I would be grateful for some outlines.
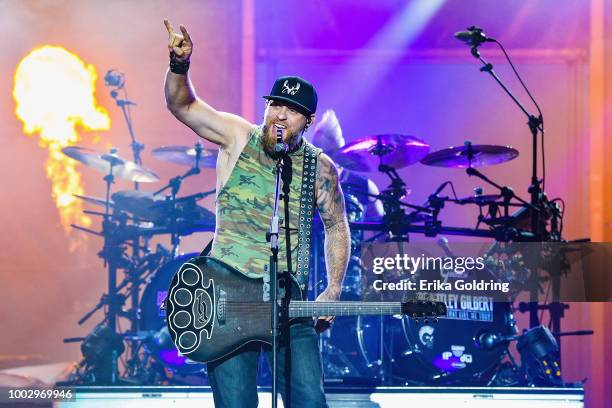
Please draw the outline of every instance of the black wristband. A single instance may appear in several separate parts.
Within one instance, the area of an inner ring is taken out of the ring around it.
[[[179,61],[176,57],[174,53],[170,53],[170,64],[169,62],[170,71],[176,74],[181,74],[183,75],[187,73],[189,69],[190,64],[189,60],[185,61]]]

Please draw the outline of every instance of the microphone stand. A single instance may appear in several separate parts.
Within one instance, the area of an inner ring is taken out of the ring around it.
[[[142,165],[141,153],[144,149],[145,145],[137,141],[133,128],[131,118],[130,105],[137,105],[128,99],[127,92],[125,85],[125,74],[112,69],[105,74],[105,85],[114,88],[110,93],[111,97],[115,100],[116,104],[122,111],[131,140],[131,147],[133,152],[134,162],[138,165]],[[118,90],[123,89],[125,99],[118,99]],[[139,183],[135,181],[134,186],[135,190],[139,190]]]
[[[279,209],[281,197],[282,181],[282,174],[284,167],[284,158],[287,151],[283,148],[279,149],[275,149],[278,155],[276,166],[275,189],[273,211],[269,231],[266,235],[266,239],[270,244],[270,249],[271,253],[268,264],[270,300],[272,305],[271,320],[272,342],[272,408],[277,408],[277,393],[278,349],[281,332],[280,327],[281,320],[280,319],[281,314],[286,318],[288,310],[288,299],[284,299],[280,307],[278,297],[278,261],[279,213]],[[277,128],[277,147],[282,143],[282,131]]]
[[[541,191],[540,186],[540,181],[537,176],[537,134],[542,128],[542,117],[530,114],[520,102],[505,85],[493,69],[493,65],[485,60],[481,55],[478,49],[479,44],[475,44],[471,49],[471,54],[482,62],[483,65],[480,69],[481,72],[487,72],[502,88],[510,97],[520,109],[528,118],[528,124],[532,137],[532,169],[531,184],[528,191],[530,192],[530,203],[533,208],[539,208]],[[533,211],[531,221],[531,231],[536,239],[540,240],[544,238],[541,230],[540,219],[538,211]]]
[[[520,109],[528,117],[528,124],[532,137],[532,167],[531,184],[528,190],[530,194],[530,202],[531,208],[541,209],[541,196],[540,181],[537,176],[537,139],[538,131],[542,130],[542,117],[530,114],[520,102],[505,85],[493,69],[493,65],[485,60],[481,55],[478,49],[480,43],[476,41],[471,48],[471,54],[483,64],[479,71],[488,73],[503,89]],[[540,212],[531,210],[531,231],[535,241],[540,242],[545,238],[544,230],[542,227]],[[531,285],[530,298],[530,327],[533,328],[539,325],[539,321],[537,313],[537,306],[538,292],[537,285]]]

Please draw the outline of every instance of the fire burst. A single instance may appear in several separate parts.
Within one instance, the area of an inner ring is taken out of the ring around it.
[[[60,221],[66,233],[70,233],[70,224],[75,222],[86,226],[91,225],[91,219],[82,214],[82,204],[73,194],[83,194],[80,176],[76,169],[76,162],[64,155],[60,149],[81,140],[75,128],[79,125],[88,130],[106,130],[110,128],[110,118],[104,108],[98,105],[94,96],[97,73],[93,65],[87,65],[76,55],[61,47],[53,46],[44,46],[35,49],[22,59],[18,65],[14,77],[15,83],[13,94],[16,104],[16,114],[23,123],[24,132],[29,135],[40,133],[40,147],[48,149],[49,155],[46,164],[46,173],[52,184],[52,195],[60,214]]]

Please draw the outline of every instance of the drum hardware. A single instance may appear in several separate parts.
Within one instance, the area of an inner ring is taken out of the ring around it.
[[[103,321],[95,327],[90,334],[85,337],[68,338],[64,339],[64,343],[81,342],[81,351],[84,357],[79,363],[75,365],[74,370],[70,375],[67,380],[55,383],[58,386],[68,386],[92,384],[118,384],[123,382],[111,376],[116,372],[116,368],[108,365],[113,364],[125,350],[122,336],[111,330]],[[109,355],[117,358],[115,359],[108,359]]]
[[[399,169],[416,163],[426,156],[429,151],[429,144],[417,137],[399,134],[381,134],[360,138],[345,145],[333,154],[334,161],[344,168],[358,172],[371,172],[376,170],[381,171],[380,166],[385,165],[390,169]],[[374,162],[372,156],[378,157],[378,163]]]
[[[76,146],[69,146],[62,149],[62,152],[68,156],[90,167],[107,174],[113,169],[113,177],[118,177],[128,181],[136,182],[140,183],[145,182],[147,183],[159,181],[159,177],[153,172],[131,161],[123,159],[117,155],[117,149],[113,148],[108,154],[101,154],[92,149]]]
[[[104,178],[106,186],[104,204],[104,209],[101,233],[95,234],[104,238],[103,249],[97,254],[104,260],[104,266],[108,268],[108,286],[107,293],[102,296],[96,307],[79,320],[79,324],[83,323],[104,306],[108,306],[106,310],[104,322],[106,328],[116,335],[116,325],[117,317],[122,315],[121,309],[127,298],[120,293],[116,285],[118,269],[130,267],[130,260],[125,257],[123,244],[126,240],[123,231],[129,217],[126,213],[114,210],[114,203],[110,198],[110,190],[116,176],[135,182],[136,189],[139,182],[154,182],[160,180],[153,172],[145,169],[136,163],[122,159],[117,153],[117,149],[111,149],[110,154],[100,154],[88,149],[72,146],[62,149],[64,154],[91,167],[108,173]],[[97,374],[97,382],[102,376],[104,383],[116,384],[119,380],[118,356],[116,352],[112,352],[107,355],[108,361],[102,362],[85,358],[84,362],[94,370],[103,370]],[[136,236],[133,241],[132,246],[136,259],[140,248],[140,237]],[[126,314],[133,328],[138,317],[138,313]],[[132,305],[137,301],[138,293],[135,289],[132,294]],[[86,232],[94,232],[89,229],[78,226],[73,227]],[[132,347],[131,360],[136,358]],[[99,200],[85,200],[96,203],[100,204]],[[111,207],[113,207],[113,215],[111,216]]]
[[[215,168],[218,153],[218,149],[203,149],[199,142],[194,149],[194,147],[180,146],[169,146],[157,148],[152,150],[153,157],[159,160],[172,163],[191,167],[204,168]]]
[[[454,202],[459,205],[474,204],[478,206],[482,206],[494,203],[502,199],[502,195],[496,194],[483,194],[483,190],[482,187],[476,187],[474,190],[474,194],[471,196],[460,198],[455,198]]]
[[[468,236],[486,238],[491,238],[499,242],[515,241],[528,242],[533,240],[533,236],[531,233],[519,230],[514,228],[496,227],[489,229],[479,229],[459,227],[445,226],[441,224],[417,225],[403,221],[394,226],[401,234],[416,233],[425,235],[429,237],[434,237],[440,234],[456,236]],[[380,236],[389,231],[387,224],[380,222],[365,221],[359,222],[349,223],[350,227],[356,230],[367,231],[376,231],[381,233]]]
[[[552,387],[565,385],[562,378],[560,354],[560,348],[557,339],[563,336],[591,335],[595,332],[590,330],[556,333],[551,332],[546,326],[540,326],[529,330],[525,330],[523,334],[511,336],[501,340],[504,342],[517,341],[517,349],[521,358],[520,365],[516,362],[506,347],[505,353],[509,360],[509,364],[501,365],[487,386],[531,386]],[[529,304],[522,304],[521,311],[529,312]]]
[[[121,110],[123,114],[131,141],[130,145],[133,155],[134,169],[142,167],[142,161],[141,154],[145,147],[145,145],[137,140],[132,123],[131,112],[131,106],[136,104],[128,98],[125,74],[115,70],[108,70],[104,78],[105,82],[105,86],[111,88],[110,94],[116,104]],[[130,245],[132,249],[132,259],[138,261],[142,249],[140,235],[137,235],[131,240]],[[137,355],[138,351],[134,342],[131,342],[130,352],[130,356],[128,364],[128,375],[133,374],[134,362],[138,359]],[[131,310],[135,310],[138,303],[139,297],[138,287],[135,285],[130,297],[131,303]],[[130,317],[130,331],[134,333],[137,329],[139,316],[137,312]],[[147,180],[140,176],[133,179],[135,190],[139,190],[139,183]],[[144,243],[144,252],[146,255],[148,245],[149,237],[143,237]],[[108,213],[108,207],[110,203],[109,192],[107,188],[106,201],[106,213]],[[134,276],[132,264],[124,270],[131,272],[126,276]],[[120,216],[119,225],[126,226],[126,219]],[[160,178],[153,174],[156,177],[151,177],[151,181],[158,181]],[[123,98],[119,99],[119,91],[123,89]],[[140,222],[137,216],[132,220],[137,224]],[[109,294],[112,294],[112,292],[109,285]],[[145,171],[145,175],[153,172]],[[114,323],[111,329],[115,330]],[[125,214],[121,210],[119,214]]]
[[[531,223],[529,231],[533,234],[534,241],[540,242],[552,239],[546,232],[546,221],[542,219],[543,212],[539,211],[545,206],[545,201],[543,195],[545,184],[545,178],[546,170],[544,166],[545,160],[543,144],[545,136],[543,115],[541,109],[518,73],[500,41],[493,40],[500,47],[519,81],[538,111],[538,117],[530,113],[525,108],[502,81],[493,69],[493,65],[483,58],[478,48],[479,44],[473,44],[471,51],[472,56],[480,61],[483,65],[479,70],[490,75],[501,87],[528,119],[527,124],[531,133],[532,143],[532,168],[530,185],[527,191],[530,193]],[[530,327],[533,328],[539,326],[539,321],[537,313],[537,309],[538,295],[536,285],[532,285],[530,293],[530,303],[531,307],[530,316]],[[542,180],[538,176],[538,132],[542,134],[542,163],[543,161]]]
[[[104,321],[107,329],[111,336],[116,336],[116,321],[119,309],[123,302],[116,289],[117,269],[121,267],[120,263],[123,255],[123,248],[115,233],[117,226],[110,218],[110,194],[111,186],[114,182],[114,166],[123,166],[124,171],[123,176],[135,173],[130,173],[125,166],[126,162],[118,157],[115,150],[109,155],[101,156],[101,160],[105,163],[108,163],[108,174],[103,178],[106,184],[105,205],[105,211],[102,224],[102,232],[104,240],[103,250],[98,254],[104,261],[104,266],[108,268],[108,287],[106,295],[102,297],[100,304],[106,304],[107,308]],[[93,361],[94,367],[100,366],[104,372],[103,377],[105,383],[114,384],[118,381],[119,376],[118,361],[118,354],[114,351],[105,356],[107,361]],[[102,168],[101,163],[93,155],[86,156],[84,155],[80,157],[91,163],[95,163],[95,168]],[[88,358],[84,353],[86,363]]]
[[[214,192],[200,193],[180,198],[176,197],[182,181],[185,177],[199,173],[199,169],[192,169],[184,175],[172,179],[169,184],[172,189],[171,198],[163,198],[138,190],[140,182],[156,182],[160,178],[153,172],[143,167],[140,155],[145,146],[136,140],[131,123],[130,106],[135,104],[128,100],[125,90],[125,76],[111,69],[105,76],[105,84],[112,88],[111,95],[123,112],[132,142],[131,146],[134,154],[134,162],[119,157],[115,148],[105,155],[83,147],[73,146],[62,149],[64,154],[88,166],[105,173],[106,193],[104,199],[77,194],[79,199],[91,204],[104,207],[104,212],[85,210],[87,214],[102,217],[102,230],[98,231],[74,224],[75,229],[104,238],[103,249],[98,253],[108,271],[108,289],[95,307],[81,318],[78,323],[82,324],[97,311],[106,306],[104,322],[99,326],[127,341],[130,351],[121,382],[130,377],[141,377],[147,363],[141,354],[143,344],[149,338],[136,335],[140,325],[140,287],[154,278],[158,265],[164,263],[170,252],[159,246],[154,254],[148,248],[149,239],[155,235],[168,233],[172,235],[173,253],[178,251],[178,236],[200,231],[210,231],[214,226],[214,214],[197,205],[196,201]],[[119,382],[118,354],[110,351],[103,362],[85,357],[73,377],[74,382],[89,383],[99,381],[102,372],[105,383],[114,384]],[[110,187],[117,177],[134,182],[134,190],[114,193],[111,200]],[[117,333],[117,320],[120,316],[128,319],[132,327],[122,335]],[[197,154],[191,160],[197,168],[201,147],[198,142],[194,150]],[[117,273],[120,268],[124,271],[124,280],[117,286]],[[96,377],[87,376],[83,370],[101,370]],[[124,89],[125,98],[119,100],[117,92]],[[128,245],[132,248],[132,256],[127,256],[125,252]],[[131,302],[131,307],[123,310],[128,298]],[[73,338],[68,341],[83,341],[87,338]],[[207,150],[207,157],[212,155]]]
[[[61,150],[66,155],[105,174],[106,193],[104,198],[76,194],[77,199],[96,206],[103,207],[103,211],[84,210],[84,213],[102,218],[101,232],[78,225],[71,225],[75,229],[104,238],[103,249],[97,254],[104,262],[108,277],[108,288],[94,308],[88,312],[77,322],[81,325],[106,305],[104,320],[96,330],[111,334],[121,342],[122,347],[128,346],[130,354],[126,356],[124,371],[120,374],[117,348],[104,354],[103,361],[85,354],[87,342],[82,344],[84,357],[72,377],[72,383],[86,384],[103,381],[109,384],[116,384],[131,379],[138,383],[155,377],[155,381],[167,380],[167,376],[155,374],[149,360],[159,361],[160,355],[148,352],[146,345],[152,342],[153,335],[141,335],[141,303],[140,288],[150,286],[154,282],[161,265],[167,265],[178,251],[180,236],[214,229],[214,214],[197,204],[198,200],[214,193],[214,190],[177,198],[182,182],[185,178],[199,173],[200,167],[214,167],[217,151],[202,149],[200,142],[189,148],[173,147],[156,149],[152,155],[158,159],[181,164],[188,164],[192,167],[186,174],[171,179],[167,186],[154,193],[139,191],[139,182],[155,182],[160,179],[154,172],[143,167],[141,157],[144,146],[136,140],[131,122],[130,106],[135,104],[127,98],[124,74],[111,70],[105,75],[105,84],[111,88],[111,95],[124,114],[131,140],[133,162],[120,157],[115,148],[108,153],[99,153],[91,149],[77,146],[67,147]],[[153,253],[148,247],[151,237],[162,234],[171,234],[172,251],[159,245]],[[134,183],[134,190],[114,192],[111,196],[111,186],[117,177]],[[117,332],[117,320],[121,316],[130,321],[130,329],[121,333]],[[95,337],[93,333],[86,337],[64,339],[69,342],[82,341]],[[172,192],[167,198],[158,195],[169,188]],[[123,279],[118,285],[117,278],[119,269],[124,273]],[[120,89],[124,90],[124,98],[118,98]],[[129,257],[126,252],[130,246],[133,253]],[[163,324],[160,320],[159,327],[155,327],[155,334]]]
[[[514,199],[520,202],[519,203],[535,212],[539,212],[539,208],[527,202],[516,195],[511,187],[505,186],[501,186],[491,180],[474,168],[468,167],[465,172],[470,176],[475,176],[483,180],[489,184],[500,190],[500,194],[502,197],[502,202],[500,206],[503,210],[503,216],[506,220],[510,216],[509,208],[512,204],[510,200]],[[494,203],[489,205],[492,210],[497,207],[497,203]],[[491,218],[495,218],[497,211],[491,215]]]
[[[391,183],[387,189],[383,190],[377,198],[383,203],[384,212],[383,221],[388,227],[389,231],[388,241],[401,241],[408,242],[410,237],[402,230],[402,225],[408,222],[415,220],[424,213],[432,215],[432,222],[437,222],[437,212],[427,208],[407,203],[400,201],[406,194],[405,184],[398,175],[394,168],[384,165],[380,165],[381,171],[388,175],[391,179]],[[404,208],[409,208],[415,210],[407,214]]]
[[[170,188],[170,196],[167,200],[168,208],[167,215],[170,221],[168,226],[171,236],[172,255],[177,256],[180,242],[180,235],[177,229],[176,220],[178,214],[176,205],[177,201],[177,194],[181,187],[183,180],[189,177],[200,173],[200,161],[203,150],[201,142],[196,142],[194,149],[194,153],[193,157],[189,156],[192,166],[185,174],[177,176],[171,179],[166,186],[165,186],[153,193],[154,196],[157,196],[166,190]],[[180,155],[173,154],[168,156],[161,156],[167,158],[171,157],[173,158],[180,157]]]
[[[114,203],[115,208],[123,212],[131,214],[139,220],[146,221],[156,221],[163,216],[162,214],[156,213],[152,213],[152,208],[156,202],[163,201],[164,197],[157,197],[152,193],[139,190],[122,190],[112,194],[111,198]]]
[[[519,156],[519,152],[515,149],[509,146],[487,145],[473,145],[470,141],[466,141],[463,146],[457,146],[444,149],[430,153],[420,161],[423,165],[452,168],[474,168],[495,165],[510,161]]]
[[[95,205],[102,206],[102,207],[106,205],[106,201],[104,199],[96,197],[90,196],[85,195],[73,194],[73,196],[87,203],[93,204]],[[111,208],[115,207],[114,206],[114,202],[111,201],[108,203]]]
[[[350,170],[358,172],[378,171],[386,175],[391,181],[387,189],[383,190],[379,195],[373,195],[365,192],[361,194],[381,200],[384,210],[383,222],[390,228],[371,238],[375,239],[385,234],[389,234],[389,240],[400,241],[407,241],[408,237],[396,225],[401,224],[407,215],[403,207],[410,208],[416,210],[407,217],[416,219],[419,213],[429,212],[422,207],[400,201],[407,195],[406,185],[399,175],[396,170],[416,163],[429,153],[429,145],[424,141],[414,136],[395,134],[380,134],[361,138],[345,145],[334,154],[334,160],[341,166]],[[378,157],[377,166],[371,158]]]
[[[520,246],[502,242],[496,242],[484,253],[484,265],[491,273],[496,281],[509,282],[509,299],[516,299],[519,293],[523,291],[534,273],[536,268],[530,267],[522,252]]]
[[[537,207],[532,205],[516,195],[511,187],[500,185],[491,180],[475,168],[503,163],[514,159],[519,155],[518,151],[510,147],[490,145],[473,145],[470,141],[466,141],[463,146],[453,147],[433,152],[420,161],[426,165],[453,168],[465,168],[467,175],[477,177],[499,190],[501,202],[496,200],[497,195],[491,195],[484,199],[477,189],[475,196],[461,199],[454,199],[443,198],[444,201],[454,202],[461,205],[474,204],[478,206],[480,212],[475,229],[483,222],[492,227],[499,226],[506,227],[511,220],[509,212],[509,206],[525,206],[535,211],[540,211]],[[486,218],[482,213],[482,207],[488,204],[489,214]],[[516,200],[521,204],[511,203],[512,198]],[[499,212],[500,208],[504,211],[500,216]]]
[[[125,74],[113,69],[107,71],[104,78],[106,87],[113,88],[110,93],[111,97],[115,100],[116,104],[121,110],[123,114],[131,140],[130,146],[132,150],[134,163],[140,167],[142,164],[141,153],[144,149],[145,145],[137,141],[132,124],[130,107],[136,104],[128,99],[125,76]],[[134,180],[134,189],[138,191],[139,187],[138,183],[142,181],[141,180]],[[118,99],[119,94],[118,90],[123,90],[124,95],[124,99]]]
[[[331,338],[331,334],[338,323],[337,321],[332,328],[320,334],[320,345],[322,364],[326,382],[339,382],[341,378],[344,383],[349,382],[345,379],[356,379],[363,375],[355,366],[345,351],[341,348],[335,345]]]

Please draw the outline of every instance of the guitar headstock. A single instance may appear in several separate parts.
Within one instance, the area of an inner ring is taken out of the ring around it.
[[[422,301],[409,301],[407,302],[402,302],[401,307],[402,314],[406,315],[416,320],[421,319],[432,318],[436,319],[447,314],[447,308],[444,302]]]

